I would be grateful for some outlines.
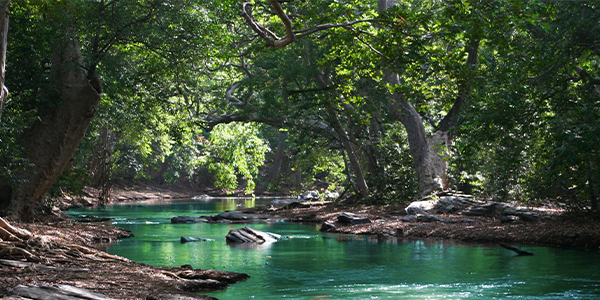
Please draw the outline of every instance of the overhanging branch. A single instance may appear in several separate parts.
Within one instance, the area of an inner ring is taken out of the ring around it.
[[[370,22],[374,22],[378,20],[371,19],[357,20],[341,24],[326,24],[318,25],[312,28],[298,31],[294,31],[291,21],[280,5],[281,2],[292,2],[295,0],[269,0],[269,2],[273,8],[275,13],[279,18],[284,26],[287,34],[282,38],[280,38],[274,33],[267,28],[261,25],[253,16],[251,11],[252,3],[248,2],[244,2],[242,5],[242,16],[250,26],[254,32],[264,40],[265,40],[267,46],[278,47],[283,47],[295,42],[300,38],[308,36],[318,32],[335,28],[340,28],[349,27],[359,23]]]

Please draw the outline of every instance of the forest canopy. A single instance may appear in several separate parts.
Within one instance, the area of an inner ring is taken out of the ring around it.
[[[183,182],[198,187],[216,187],[230,193],[297,192],[309,189],[346,193],[359,202],[381,204],[407,201],[445,189],[459,190],[498,201],[558,202],[574,210],[597,212],[600,176],[600,4],[593,1],[523,1],[501,0],[461,1],[380,0],[256,1],[157,0],[38,0],[2,1],[3,19],[9,24],[5,46],[6,73],[1,77],[8,94],[0,106],[0,214],[24,220],[35,203],[48,194],[77,193],[87,184],[99,188],[105,201],[109,200],[112,183],[139,178],[161,184]]]

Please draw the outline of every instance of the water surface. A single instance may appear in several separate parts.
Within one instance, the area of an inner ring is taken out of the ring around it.
[[[333,235],[320,233],[317,227],[286,223],[249,224],[253,228],[283,235],[283,239],[275,243],[254,248],[227,245],[224,238],[228,230],[246,225],[232,224],[170,224],[170,218],[179,215],[198,216],[215,214],[222,211],[261,204],[261,200],[220,199],[212,202],[184,201],[162,205],[150,204],[146,205],[114,206],[92,211],[80,210],[71,211],[71,215],[90,214],[115,218],[111,223],[132,231],[136,236],[109,246],[109,253],[123,256],[138,262],[159,266],[177,266],[189,264],[196,268],[225,270],[250,274],[251,279],[231,285],[229,289],[208,294],[221,299],[446,299],[600,299],[600,254],[582,251],[539,247],[520,247],[537,255],[517,257],[514,252],[490,245],[477,245],[438,241],[399,241],[379,240],[364,236]],[[205,237],[215,241],[180,244],[180,236]]]

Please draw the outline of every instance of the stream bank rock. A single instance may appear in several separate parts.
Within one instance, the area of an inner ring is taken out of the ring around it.
[[[353,213],[343,212],[339,214],[338,213],[337,222],[339,223],[347,225],[366,224],[371,223],[371,220],[365,217],[360,216]]]
[[[429,199],[412,202],[405,210],[407,215],[400,219],[406,222],[416,221],[419,222],[452,222],[436,215],[453,214],[459,214],[465,216],[501,217],[502,223],[521,221],[526,222],[539,222],[538,216],[535,212],[519,211],[507,203],[493,202],[475,201],[473,196],[450,192],[441,192],[433,196]]]
[[[338,214],[336,222],[324,222],[321,226],[320,231],[325,232],[331,231],[335,230],[338,226],[362,224],[369,224],[373,222],[370,219],[360,215],[352,213],[346,212],[342,212]]]
[[[230,230],[226,237],[227,243],[259,243],[257,244],[270,243],[275,242],[281,239],[281,236],[273,233],[265,232],[247,227],[235,229]]]

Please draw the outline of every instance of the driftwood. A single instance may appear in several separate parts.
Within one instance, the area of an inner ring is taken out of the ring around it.
[[[281,238],[281,236],[276,234],[261,231],[257,230],[247,227],[235,229],[230,230],[226,237],[226,241],[229,243],[260,243],[258,244],[275,242]]]
[[[19,285],[8,291],[7,295],[12,296],[19,296],[27,299],[46,300],[56,299],[61,300],[79,300],[83,299],[96,300],[107,300],[114,299],[98,293],[94,293],[87,290],[68,285],[55,284],[51,286],[44,285],[40,286],[29,286]]]
[[[534,253],[516,248],[516,247],[505,244],[501,242],[497,243],[502,247],[509,250],[516,252],[519,256],[529,256],[534,255]]]

